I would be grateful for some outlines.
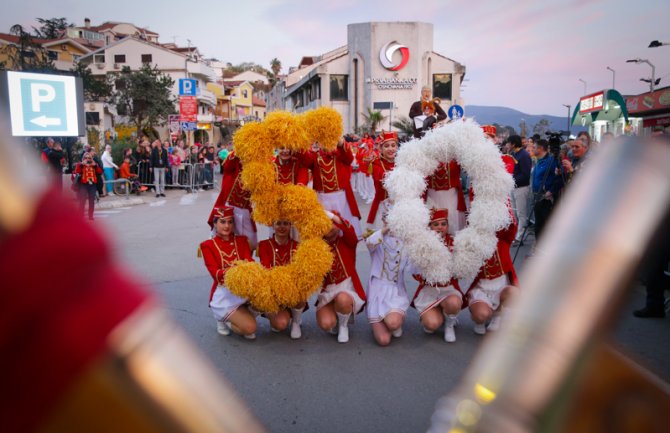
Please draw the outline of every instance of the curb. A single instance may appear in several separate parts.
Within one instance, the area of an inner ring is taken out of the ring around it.
[[[109,209],[129,206],[134,205],[138,205],[146,203],[145,198],[138,197],[130,197],[127,199],[123,198],[111,200],[99,201],[95,206],[96,209]]]

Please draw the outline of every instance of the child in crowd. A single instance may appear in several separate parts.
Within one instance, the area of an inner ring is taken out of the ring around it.
[[[182,161],[179,155],[179,151],[177,148],[173,148],[170,157],[170,163],[171,171],[172,185],[179,186],[178,177],[179,172],[179,168],[182,162]]]
[[[430,284],[420,275],[413,275],[420,283],[415,294],[412,304],[420,314],[420,320],[426,333],[433,334],[444,322],[444,338],[446,342],[455,342],[455,327],[457,323],[456,315],[461,311],[463,300],[463,295],[456,278],[452,278],[449,282],[443,282]],[[447,209],[431,209],[430,228],[439,234],[446,246],[451,249],[453,245],[453,239],[448,232],[449,226]]]

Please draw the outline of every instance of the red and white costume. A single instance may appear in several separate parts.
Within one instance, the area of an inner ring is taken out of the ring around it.
[[[323,287],[317,298],[316,306],[317,310],[333,301],[339,293],[344,292],[353,298],[353,313],[355,314],[361,311],[364,306],[367,299],[355,267],[356,248],[358,241],[358,237],[355,232],[353,226],[342,216],[342,224],[334,224],[340,229],[340,233],[334,242],[329,245],[334,256],[333,263],[329,272],[324,278]]]
[[[427,178],[427,190],[426,195],[430,205],[435,208],[444,209],[448,209],[449,234],[453,235],[458,231],[465,227],[465,217],[466,205],[460,177],[461,173],[460,166],[454,159],[446,163],[440,162],[437,168],[433,174]]]
[[[389,234],[383,235],[381,230],[377,230],[366,239],[366,243],[371,256],[371,267],[368,288],[366,310],[369,323],[381,322],[390,312],[396,312],[405,315],[410,303],[404,283],[405,271],[409,265],[408,257],[403,253],[403,242]]]
[[[294,253],[298,246],[298,242],[290,238],[288,240],[284,245],[280,244],[275,240],[274,235],[268,239],[259,242],[257,251],[261,264],[266,268],[272,268],[278,266],[283,266],[291,263]]]
[[[248,261],[253,261],[247,238],[243,236],[231,236],[231,240],[226,241],[219,236],[214,236],[213,238],[205,241],[200,244],[200,248],[207,268],[214,281],[211,290],[209,304],[214,316],[217,321],[225,322],[240,306],[245,304],[247,300],[239,297],[231,293],[225,285],[225,274],[235,261],[239,260]]]
[[[510,253],[511,244],[514,240],[518,226],[517,222],[512,209],[508,202],[508,207],[512,221],[509,226],[502,230],[499,230],[496,234],[498,240],[496,250],[490,258],[485,262],[466,294],[469,305],[479,302],[484,302],[493,310],[497,310],[500,305],[500,296],[503,289],[509,285],[518,286],[518,278],[512,260]]]
[[[326,152],[322,150],[305,152],[300,155],[303,165],[312,171],[313,181],[313,187],[317,194],[319,201],[325,209],[338,211],[353,226],[357,237],[361,237],[360,214],[350,182],[351,172],[349,168],[353,161],[353,155],[350,149],[339,145],[336,150],[331,152]]]
[[[255,248],[257,243],[257,232],[255,224],[251,217],[251,209],[250,192],[244,189],[241,180],[242,164],[240,159],[232,151],[223,163],[223,177],[221,190],[207,223],[212,226],[215,209],[227,206],[234,207],[235,232],[248,238],[252,248]]]
[[[371,206],[367,220],[367,223],[372,225],[376,228],[381,226],[381,217],[388,209],[388,193],[384,187],[383,180],[387,173],[394,169],[395,163],[387,160],[382,156],[371,162],[372,172],[372,176],[374,184],[375,192],[374,198]]]
[[[285,161],[277,157],[274,160],[275,174],[277,183],[282,184],[307,185],[309,178],[309,174],[307,168],[305,168],[297,157],[291,155],[291,158]]]

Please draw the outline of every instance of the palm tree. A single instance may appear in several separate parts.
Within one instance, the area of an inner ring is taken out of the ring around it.
[[[367,108],[367,114],[363,112],[363,116],[367,124],[369,125],[371,132],[375,133],[377,130],[377,126],[386,119],[387,116],[384,116],[380,110],[375,111],[371,108]]]
[[[410,118],[406,116],[401,116],[400,118],[392,123],[392,126],[396,128],[409,137],[413,136],[414,130],[413,125],[414,127],[414,122]]]
[[[270,61],[271,70],[274,76],[276,77],[278,76],[280,72],[282,67],[280,59],[274,58]]]

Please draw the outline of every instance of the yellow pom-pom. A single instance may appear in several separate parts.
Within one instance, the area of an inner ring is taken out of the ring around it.
[[[241,127],[233,136],[234,150],[237,156],[242,160],[243,164],[252,161],[271,161],[273,157],[273,148],[268,146],[269,136],[267,130],[263,124],[258,122],[250,122]]]
[[[318,141],[321,147],[327,150],[334,150],[343,135],[343,125],[341,115],[334,109],[327,107],[321,107],[306,112],[302,115],[304,120],[308,136],[311,140]]]
[[[242,159],[243,165],[241,179],[245,189],[253,193],[260,190],[268,190],[273,188],[276,183],[275,178],[275,172],[271,163],[261,162],[257,162],[253,159],[250,163]]]
[[[272,143],[272,148],[278,148],[285,147],[292,150],[300,150],[307,149],[311,143],[306,133],[303,122],[297,116],[285,111],[273,111],[264,119],[263,124],[266,129],[266,133]]]

